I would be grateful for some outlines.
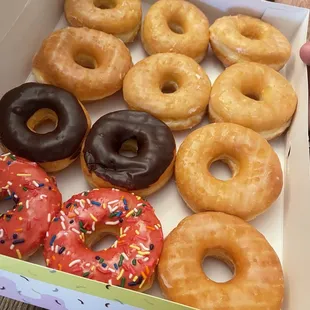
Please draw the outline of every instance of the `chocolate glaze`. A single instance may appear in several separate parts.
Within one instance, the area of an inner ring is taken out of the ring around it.
[[[86,140],[83,155],[89,171],[93,171],[97,176],[116,186],[122,187],[131,190],[144,189],[156,182],[168,167],[171,163],[174,157],[176,147],[174,137],[168,126],[148,113],[135,111],[123,110],[107,114],[101,117],[93,126]],[[129,158],[118,154],[123,143],[130,139],[136,139],[138,147],[137,156]]]
[[[25,83],[18,87],[13,89],[6,93],[0,101],[0,138],[2,145],[17,155],[39,163],[50,162],[67,158],[74,158],[78,156],[78,151],[88,128],[87,119],[84,112],[77,99],[70,93],[60,88],[54,86],[36,83]],[[33,133],[27,126],[28,119],[37,111],[42,108],[46,108],[54,111],[58,117],[58,124],[54,131],[44,134]]]

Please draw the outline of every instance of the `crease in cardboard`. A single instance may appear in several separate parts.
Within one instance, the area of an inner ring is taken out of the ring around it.
[[[14,20],[7,32],[4,34],[0,42],[0,44],[4,41],[14,26],[18,21],[22,14],[23,14],[27,7],[30,3],[33,0],[27,0],[27,1],[24,6],[20,13],[18,15]]]

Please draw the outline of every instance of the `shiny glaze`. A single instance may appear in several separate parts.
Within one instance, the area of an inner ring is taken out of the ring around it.
[[[131,190],[144,189],[156,182],[169,166],[174,158],[175,148],[175,141],[172,133],[167,125],[145,112],[123,110],[110,113],[103,116],[94,124],[86,140],[83,152],[85,161],[89,170],[94,172],[97,176],[102,178],[115,186],[122,187]],[[136,139],[138,147],[137,156],[129,158],[119,154],[119,150],[124,142],[130,139]]]
[[[68,158],[73,158],[77,157],[84,137],[88,128],[87,119],[84,112],[77,99],[70,93],[58,87],[36,83],[26,83],[11,90],[4,95],[0,102],[0,139],[2,144],[9,150],[17,155],[39,163],[55,161]],[[35,133],[27,127],[27,120],[37,111],[44,108],[51,109],[58,115],[58,124],[54,131],[44,134]]]
[[[14,208],[0,215],[0,254],[20,258],[27,257],[31,254],[43,243],[46,231],[47,231],[51,220],[60,209],[62,199],[56,185],[55,180],[47,175],[37,164],[8,153],[0,156],[0,197],[6,200],[13,200],[15,204]],[[13,247],[12,244],[18,242]]]
[[[281,263],[276,253],[264,236],[251,225],[240,218],[219,212],[201,212],[184,218],[166,237],[158,268],[158,278],[160,287],[164,296],[169,300],[201,310],[281,310],[284,293],[284,277]],[[226,282],[220,283],[214,281],[205,274],[202,265],[206,257],[212,257],[225,263],[232,270],[232,279]]]
[[[101,188],[76,195],[64,203],[59,218],[54,219],[47,234],[44,250],[47,266],[77,275],[136,290],[143,290],[143,286],[150,278],[154,272],[160,256],[163,244],[163,235],[160,223],[149,203],[132,194],[114,189],[107,189]],[[108,249],[95,252],[88,248],[84,241],[87,236],[97,232],[98,224],[102,231],[102,225],[108,230],[114,229],[120,232],[116,242]]]

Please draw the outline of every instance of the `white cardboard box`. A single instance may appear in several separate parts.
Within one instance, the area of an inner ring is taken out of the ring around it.
[[[241,13],[259,17],[280,29],[291,42],[293,54],[289,62],[281,72],[292,84],[298,94],[299,105],[291,127],[287,134],[271,143],[278,155],[285,173],[285,184],[282,194],[274,205],[264,214],[251,223],[263,233],[279,255],[284,267],[286,288],[284,309],[297,310],[310,309],[310,300],[307,295],[310,272],[307,268],[307,264],[310,260],[310,246],[308,242],[310,231],[310,210],[308,206],[310,195],[308,138],[308,89],[306,67],[299,59],[299,49],[306,39],[308,24],[308,10],[259,0],[190,0],[205,12],[211,23],[217,18],[225,15]],[[51,271],[47,268],[5,257],[0,255],[0,282],[5,281],[10,289],[0,290],[0,294],[51,309],[60,309],[56,299],[66,309],[99,309],[108,303],[112,309],[185,309],[177,304],[164,302],[149,295],[154,295],[162,298],[160,291],[156,284],[146,295],[115,287],[106,290],[104,284],[62,273]],[[10,89],[26,81],[33,81],[34,77],[30,74],[32,57],[39,48],[43,39],[55,29],[67,26],[63,13],[63,0],[1,0],[0,5],[0,96]],[[163,226],[165,236],[177,225],[180,220],[191,213],[178,194],[173,180],[160,191],[149,197]],[[65,200],[74,194],[89,188],[84,179],[78,162],[56,175],[59,187]],[[86,106],[94,123],[101,116],[111,111],[127,108],[120,92],[97,103],[93,103]],[[212,82],[223,71],[223,67],[210,51],[208,56],[202,63]],[[134,63],[146,56],[139,39],[129,45]],[[214,261],[208,274],[216,280],[226,280],[225,271],[219,272]],[[178,147],[189,131],[175,134]],[[42,255],[39,253],[30,261],[44,265]],[[144,13],[154,1],[143,1]],[[224,173],[219,166],[214,173],[219,176]],[[206,119],[201,125],[208,124]],[[83,296],[83,304],[79,301]],[[37,293],[31,292],[30,288]]]

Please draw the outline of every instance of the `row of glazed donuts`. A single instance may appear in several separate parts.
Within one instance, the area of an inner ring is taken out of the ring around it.
[[[170,0],[161,0],[152,5],[148,11],[142,23],[142,4],[140,0],[97,0],[93,1],[83,0],[65,0],[65,15],[69,24],[75,27],[85,27],[98,30],[116,36],[126,43],[134,40],[142,24],[141,39],[145,49],[149,55],[160,53],[174,52],[186,55],[194,59],[198,62],[202,61],[207,53],[210,38],[213,51],[226,67],[240,61],[252,61],[268,65],[279,71],[289,59],[291,50],[288,40],[274,27],[258,19],[247,16],[224,17],[217,20],[209,29],[209,20],[200,9],[188,1]]]
[[[183,130],[191,128],[200,123],[208,112],[210,122],[229,122],[238,124],[256,131],[268,140],[278,137],[289,127],[297,105],[297,96],[291,84],[279,73],[265,65],[252,62],[244,62],[232,65],[219,75],[212,86],[208,77],[204,70],[190,58],[180,54],[167,53],[154,55],[142,60],[129,70],[124,80],[123,95],[130,109],[148,112],[164,122],[173,130]]]

